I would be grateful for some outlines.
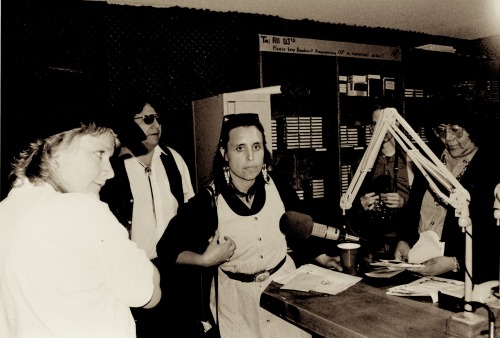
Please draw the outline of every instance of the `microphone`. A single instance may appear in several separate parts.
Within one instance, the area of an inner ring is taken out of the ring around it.
[[[355,236],[350,235],[336,228],[314,222],[311,216],[301,213],[293,211],[286,211],[280,219],[280,229],[285,235],[300,239],[306,239],[311,236],[334,240],[359,242],[360,238]]]

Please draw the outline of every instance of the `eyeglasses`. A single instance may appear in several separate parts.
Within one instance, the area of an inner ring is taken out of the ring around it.
[[[446,138],[448,132],[449,132],[454,136],[458,137],[462,137],[463,133],[463,128],[457,125],[447,125],[445,127],[444,125],[433,128],[433,130],[436,136],[442,138]]]
[[[160,124],[160,117],[157,115],[149,114],[151,115],[146,115],[139,117],[135,117],[134,120],[141,119],[143,120],[145,124],[150,125],[155,121],[155,118]]]

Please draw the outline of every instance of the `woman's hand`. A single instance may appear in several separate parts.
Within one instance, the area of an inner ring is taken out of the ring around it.
[[[436,276],[450,271],[455,268],[455,261],[453,257],[442,256],[440,257],[431,258],[422,264],[426,266],[424,267],[414,268],[410,268],[407,270],[418,273],[424,276]]]
[[[402,208],[404,205],[404,199],[396,192],[392,192],[388,193],[384,193],[380,194],[380,198],[383,203],[389,208]]]
[[[233,240],[226,236],[222,244],[220,240],[220,234],[218,230],[216,230],[214,236],[209,239],[209,245],[202,255],[192,251],[184,251],[179,254],[176,260],[176,263],[186,265],[192,265],[206,267],[218,265],[230,260],[236,248],[236,244]]]
[[[343,270],[339,262],[340,262],[340,257],[338,256],[334,256],[332,257],[325,254],[321,254],[315,258],[316,262],[317,262],[322,266],[326,268],[333,269],[337,269],[335,270],[341,271]]]
[[[394,257],[397,260],[408,262],[408,255],[411,248],[410,248],[409,244],[405,241],[399,241],[397,245],[395,250]]]
[[[374,192],[370,192],[360,197],[361,206],[362,206],[365,211],[372,210],[374,209],[376,201],[380,199],[380,196],[375,194]]]
[[[220,241],[220,235],[219,230],[216,230],[215,234],[209,241],[210,243],[205,251],[202,255],[202,259],[204,263],[204,266],[208,266],[219,265],[225,262],[230,260],[233,255],[236,248],[235,242],[230,238],[226,236],[224,237],[224,241]]]

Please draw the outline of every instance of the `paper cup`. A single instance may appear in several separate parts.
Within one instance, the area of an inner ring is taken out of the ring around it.
[[[357,258],[357,254],[361,244],[355,243],[341,243],[337,245],[340,250],[341,264],[344,270],[344,272],[353,275],[357,275],[357,264],[358,266]]]

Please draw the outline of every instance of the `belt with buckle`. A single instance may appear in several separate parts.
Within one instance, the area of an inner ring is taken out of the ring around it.
[[[250,282],[262,282],[266,280],[275,272],[281,268],[284,264],[286,260],[286,255],[275,267],[268,270],[264,270],[251,274],[233,272],[222,270],[229,278],[243,282],[247,283]]]

